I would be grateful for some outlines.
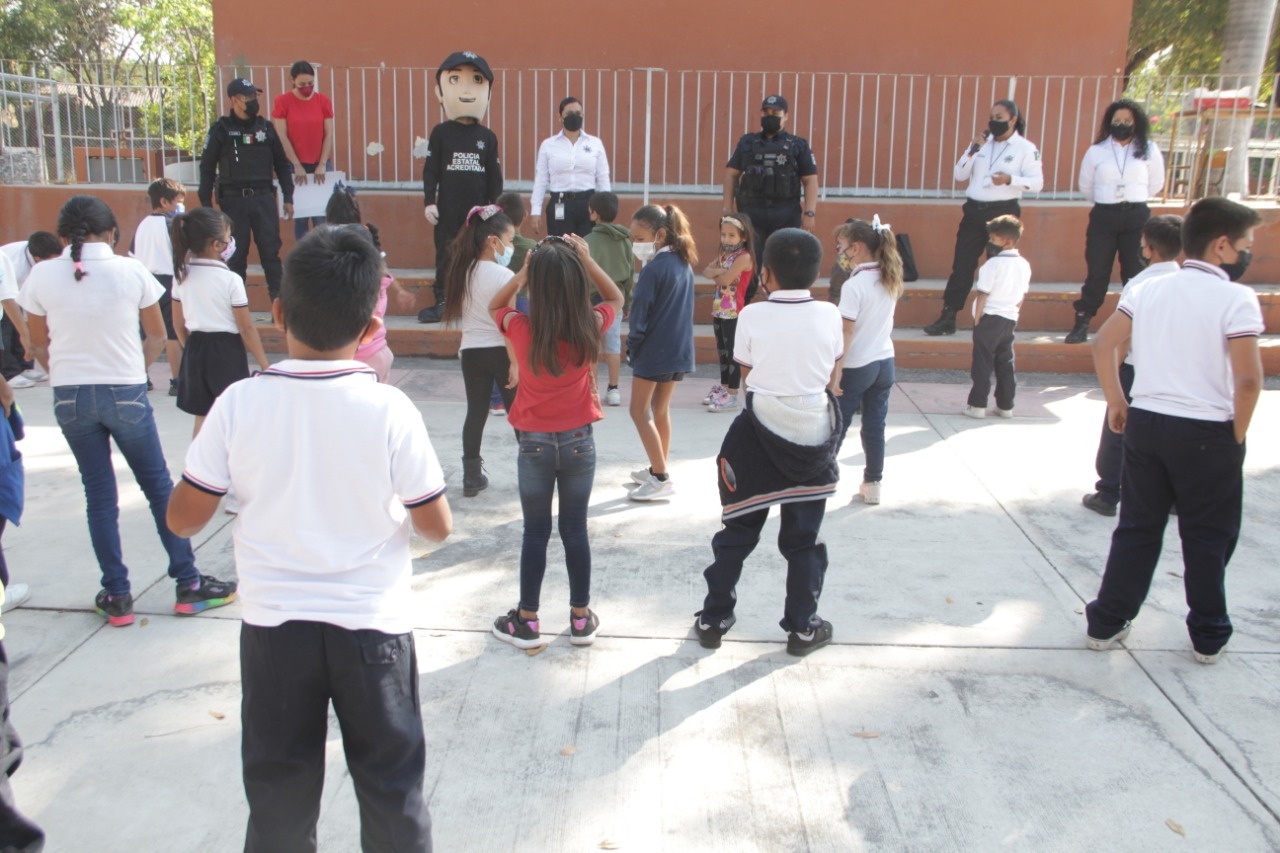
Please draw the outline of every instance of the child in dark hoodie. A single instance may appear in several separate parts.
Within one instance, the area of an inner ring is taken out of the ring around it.
[[[619,197],[611,192],[595,192],[588,201],[590,218],[595,227],[586,237],[591,256],[620,288],[625,296],[624,310],[616,315],[611,325],[605,332],[602,353],[608,368],[608,386],[604,401],[610,406],[619,406],[621,402],[619,387],[621,352],[621,325],[624,312],[629,311],[634,277],[634,256],[631,244],[631,233],[629,229],[614,222],[619,212]]]

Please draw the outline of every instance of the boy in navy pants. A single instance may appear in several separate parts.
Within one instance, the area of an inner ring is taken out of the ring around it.
[[[1196,660],[1207,665],[1218,661],[1232,633],[1225,597],[1225,569],[1237,544],[1242,511],[1244,439],[1262,388],[1263,372],[1257,339],[1265,329],[1257,296],[1251,288],[1231,282],[1226,270],[1247,262],[1259,214],[1246,206],[1221,198],[1208,198],[1194,205],[1183,222],[1182,241],[1187,259],[1178,273],[1132,286],[1097,335],[1093,346],[1096,369],[1107,399],[1110,428],[1124,437],[1120,514],[1097,598],[1086,606],[1088,647],[1099,652],[1126,638],[1148,592],[1158,562],[1171,506],[1177,503],[1188,614],[1186,620]],[[1125,398],[1118,374],[1118,351],[1130,340],[1136,369],[1131,404]]]

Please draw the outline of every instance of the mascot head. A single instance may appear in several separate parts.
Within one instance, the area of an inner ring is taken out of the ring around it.
[[[489,105],[493,79],[493,74],[484,58],[471,51],[453,52],[440,66],[437,72],[437,94],[449,119],[471,123],[483,120]]]

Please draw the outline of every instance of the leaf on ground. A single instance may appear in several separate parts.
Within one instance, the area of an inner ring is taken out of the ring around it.
[[[1074,612],[1079,615],[1083,615],[1085,612],[1083,608],[1076,608]]]
[[[873,739],[881,737],[881,733],[874,731],[856,731],[851,733],[855,737],[865,739]]]
[[[442,637],[446,636],[446,634],[441,632],[438,632],[434,633],[430,633],[429,636],[432,637]]]
[[[149,624],[149,619],[146,617],[142,617],[138,623],[140,627],[144,627]]]
[[[1183,576],[1181,573],[1173,571],[1168,571],[1167,574],[1176,578],[1180,578]]]
[[[1186,832],[1182,826],[1171,818],[1165,821],[1166,825],[1171,830],[1182,837],[1186,837]]]
[[[565,756],[569,756],[573,755],[578,751],[575,745],[570,744],[566,746],[560,750],[560,755]]]
[[[615,537],[616,538],[622,538],[623,534],[620,530],[614,533]],[[606,842],[602,842],[602,844],[604,843]]]
[[[535,656],[541,653],[546,650],[547,646],[546,644],[525,650],[528,656]]]
[[[954,604],[954,600],[952,597],[948,596],[947,598],[946,596],[946,603],[949,605]]]
[[[221,720],[225,719],[225,714],[218,711],[210,710],[209,713],[210,716],[216,719]]]
[[[621,842],[611,839],[606,839],[600,841],[597,848],[605,850],[615,850],[623,848]]]

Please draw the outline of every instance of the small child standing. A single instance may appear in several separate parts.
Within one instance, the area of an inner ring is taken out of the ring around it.
[[[252,354],[262,371],[270,365],[251,314],[243,280],[224,263],[234,250],[231,219],[219,210],[202,207],[175,217],[171,226],[172,248],[171,262],[176,281],[172,289],[174,324],[185,353],[177,386],[178,408],[195,416],[193,436],[197,435],[214,401],[230,384],[249,377],[246,349]]]
[[[723,527],[712,539],[714,562],[703,572],[709,590],[693,627],[703,648],[719,648],[722,636],[735,624],[736,587],[745,561],[757,545],[772,505],[782,510],[778,546],[787,561],[786,601],[781,627],[789,632],[787,652],[802,657],[832,642],[832,625],[816,613],[828,561],[826,545],[818,538],[828,498],[835,493],[839,475],[837,456],[841,430],[840,409],[827,388],[838,380],[843,341],[840,313],[835,305],[813,299],[809,290],[820,272],[822,249],[816,238],[802,229],[786,228],[769,236],[762,254],[761,285],[768,294],[768,301],[746,307],[739,317],[734,356],[743,369],[743,381],[748,389],[746,404],[725,435],[717,461]]]
[[[377,382],[373,369],[352,359],[359,341],[372,334],[383,266],[379,252],[362,228],[317,228],[304,237],[286,260],[280,295],[271,308],[275,325],[284,333],[290,358],[252,379],[232,386],[211,408],[207,425],[188,450],[186,468],[168,506],[168,526],[192,536],[211,520],[221,495],[234,488],[245,507],[233,532],[237,572],[244,586],[241,638],[243,782],[250,810],[244,850],[257,852],[313,850],[324,779],[328,718],[331,702],[343,733],[343,746],[360,805],[362,844],[368,850],[430,851],[430,819],[423,793],[426,748],[419,694],[411,585],[410,525],[429,541],[444,541],[452,525],[444,478],[420,412],[400,389]]]
[[[591,258],[599,265],[623,293],[625,303],[629,301],[634,281],[635,256],[632,250],[630,229],[615,223],[619,209],[619,197],[611,192],[594,192],[588,202],[588,210],[593,229],[585,238],[590,249]],[[605,330],[603,351],[608,373],[605,401],[608,406],[621,406],[620,381],[622,308],[620,307]]]
[[[173,261],[174,254],[170,239],[171,220],[185,211],[185,185],[167,178],[153,181],[147,189],[153,212],[143,219],[136,228],[129,254],[141,261],[165,289],[159,303],[167,335],[165,348],[172,375],[169,387],[169,396],[176,397],[183,350],[172,315]]]
[[[971,376],[973,382],[963,414],[976,419],[986,418],[993,369],[995,374],[996,414],[1004,418],[1012,418],[1016,386],[1014,355],[1014,334],[1021,304],[1030,286],[1031,271],[1028,263],[1017,251],[1023,228],[1019,218],[1005,214],[988,222],[988,259],[980,269],[975,288],[977,295],[973,308],[975,319]]]
[[[753,228],[746,214],[734,213],[722,216],[720,220],[720,255],[704,271],[703,275],[712,280],[716,287],[712,305],[713,327],[720,365],[720,383],[713,386],[703,402],[709,411],[715,413],[737,410],[741,375],[740,369],[733,357],[737,319],[746,304],[746,299],[755,271],[753,237]]]

